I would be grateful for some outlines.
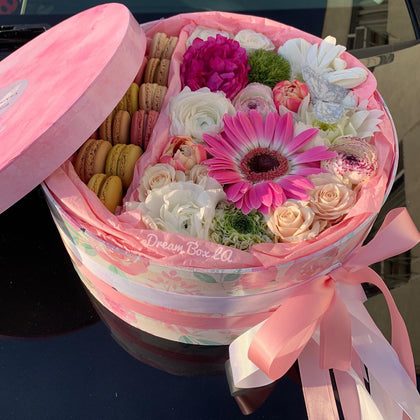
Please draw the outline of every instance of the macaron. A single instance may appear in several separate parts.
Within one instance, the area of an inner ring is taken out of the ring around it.
[[[166,45],[162,54],[161,58],[170,60],[173,54],[173,53],[178,41],[178,37],[170,37],[166,43]]]
[[[124,95],[119,102],[115,108],[115,111],[122,110],[128,110],[127,99],[126,95]]]
[[[88,183],[91,178],[94,174],[104,172],[107,156],[112,146],[108,141],[102,140],[89,139],[81,148],[78,153],[75,163],[75,169],[82,181]]]
[[[124,144],[117,144],[112,147],[107,156],[106,160],[105,169],[105,173],[108,175],[117,175],[118,169],[118,160],[121,153],[121,152],[125,146]]]
[[[115,114],[115,110],[113,110],[107,117],[101,125],[100,124],[99,131],[99,138],[107,141],[112,142],[112,129],[113,119]]]
[[[155,81],[155,76],[157,72],[158,68],[160,64],[160,59],[158,58],[150,58],[147,64],[144,75],[144,82],[147,83],[154,83]]]
[[[107,177],[107,175],[103,173],[99,173],[92,176],[87,185],[90,190],[91,190],[98,196],[104,182]]]
[[[108,210],[114,213],[117,206],[121,205],[122,201],[123,193],[123,189],[122,180],[117,176],[108,176],[105,180],[99,193],[98,196],[102,203],[106,206]]]
[[[152,100],[151,109],[155,111],[160,112],[162,108],[163,102],[167,91],[167,87],[163,86],[157,85],[153,93]]]
[[[134,113],[134,112],[138,110],[139,106],[139,86],[138,84],[133,82],[130,86],[125,95],[126,96],[127,104],[127,109],[131,117]]]
[[[129,111],[119,110],[115,114],[113,121],[112,128],[112,140],[113,144],[128,144],[130,141],[130,137],[131,119]]]
[[[119,144],[112,147],[108,155],[105,168],[107,175],[116,175],[121,178],[124,189],[127,189],[131,184],[133,177],[135,164],[144,151],[138,146],[133,144],[125,145]]]
[[[170,65],[170,60],[166,59],[161,59],[158,67],[155,73],[153,81],[159,85],[163,86],[167,86],[168,82],[169,71]]]
[[[128,189],[132,181],[134,173],[135,164],[142,154],[142,149],[138,146],[131,144],[125,147],[122,151],[118,161],[118,176],[121,178],[124,189]]]
[[[143,110],[139,110],[134,113],[131,123],[130,138],[131,144],[137,145],[143,148],[143,137],[144,123],[147,118],[147,113]]]
[[[114,213],[117,206],[121,205],[122,201],[123,191],[123,187],[121,179],[117,176],[108,176],[103,173],[95,174],[90,180],[88,184],[88,188],[92,190],[98,197],[108,210]]]
[[[110,150],[112,146],[108,141],[102,140],[96,140],[87,148],[86,153],[87,154],[84,165],[84,182],[87,183],[94,174],[104,172],[105,164],[107,155]]]
[[[145,70],[146,67],[148,62],[148,58],[145,56],[144,55],[142,63],[134,80],[134,84],[135,83],[140,86],[143,82],[143,78]]]
[[[165,33],[161,33],[157,32],[153,37],[150,49],[150,57],[155,58],[160,58],[165,50],[166,44],[167,46],[168,39],[167,35]]]
[[[139,109],[145,110],[146,111],[150,111],[152,108],[152,104],[155,93],[158,86],[156,83],[144,83],[140,86],[139,93]]]
[[[144,152],[148,146],[155,125],[159,116],[159,112],[152,110],[148,113],[147,117],[147,121],[145,125],[144,124],[143,138],[142,145]]]

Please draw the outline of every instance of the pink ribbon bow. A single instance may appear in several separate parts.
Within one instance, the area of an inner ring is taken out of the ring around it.
[[[290,298],[282,305],[260,326],[249,344],[248,359],[273,381],[282,377],[290,368],[308,344],[318,327],[320,332],[319,348],[321,369],[335,369],[341,371],[350,371],[352,358],[352,336],[348,309],[336,289],[336,284],[357,285],[364,283],[371,283],[378,287],[384,295],[390,312],[392,327],[392,345],[396,352],[401,363],[414,383],[416,379],[412,353],[406,326],[387,287],[381,278],[367,266],[409,250],[420,241],[420,235],[405,208],[391,210],[374,239],[354,253],[342,266],[325,275],[310,281],[301,293]],[[248,382],[243,376],[239,382],[252,384],[252,379]],[[231,349],[231,364],[233,356],[235,345]]]

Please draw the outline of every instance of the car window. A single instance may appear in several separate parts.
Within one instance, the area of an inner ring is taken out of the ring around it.
[[[320,36],[334,35],[339,43],[346,46],[348,50],[361,49],[416,40],[416,34],[409,11],[412,2],[401,0],[286,0],[281,1],[267,0],[202,0],[198,3],[192,0],[180,0],[176,1],[158,0],[147,2],[136,0],[122,1],[135,15],[147,20],[148,16],[155,18],[160,15],[165,16],[182,12],[187,12],[207,10],[218,10],[253,13],[284,22],[298,27],[302,29],[308,29]],[[68,16],[101,3],[99,0],[80,0],[76,1],[54,0],[0,0],[0,15],[20,15],[20,17],[56,15]],[[310,28],[308,20],[317,23]],[[290,11],[296,11],[295,15]]]

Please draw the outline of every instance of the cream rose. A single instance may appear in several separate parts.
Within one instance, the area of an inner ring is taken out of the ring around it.
[[[276,209],[268,219],[267,225],[276,238],[276,242],[298,242],[314,238],[327,226],[327,222],[316,218],[315,214],[306,202],[290,199],[281,206]]]
[[[171,165],[164,163],[158,163],[158,164],[147,167],[140,181],[140,184],[138,188],[139,198],[142,200],[144,200],[150,191],[156,188],[160,188],[173,182],[178,181],[184,180],[185,176],[183,172],[174,169]]]
[[[344,184],[341,178],[329,173],[322,173],[315,175],[310,175],[309,178],[314,184],[314,189],[308,191],[310,198],[309,205],[316,215],[322,219],[334,223],[339,221],[349,212],[356,202],[356,193],[350,188]]]
[[[221,92],[212,92],[207,88],[201,88],[195,91],[191,91],[190,87],[185,87],[182,91],[171,99],[169,107],[169,111],[171,119],[171,134],[191,137],[196,140],[202,142],[202,137],[204,133],[212,133],[210,132],[220,133],[223,128],[223,114],[235,115],[235,109],[229,99]]]
[[[216,29],[202,26],[197,26],[193,32],[189,37],[186,42],[186,46],[187,48],[192,45],[194,39],[199,38],[205,41],[206,40],[210,37],[216,38],[217,34],[221,35],[227,38],[232,38],[232,34],[229,33],[225,31],[220,31]]]
[[[202,179],[207,177],[208,175],[208,170],[206,165],[200,164],[196,164],[198,165],[193,166],[190,171],[189,174],[189,179],[195,183],[198,184]]]
[[[235,35],[234,39],[239,43],[241,47],[245,48],[248,54],[258,49],[270,50],[274,50],[276,48],[272,42],[268,37],[261,33],[256,32],[250,29],[245,29],[240,31]]]
[[[137,208],[143,213],[143,222],[152,229],[157,229],[168,232],[181,234],[201,239],[207,240],[210,224],[214,216],[217,203],[227,197],[219,183],[219,188],[206,190],[202,185],[195,184],[190,181],[186,182],[174,182],[161,188],[153,189],[148,195],[144,202],[138,203]]]

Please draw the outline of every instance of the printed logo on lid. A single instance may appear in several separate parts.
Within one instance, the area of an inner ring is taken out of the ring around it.
[[[0,91],[0,115],[9,109],[20,97],[26,89],[28,85],[28,80],[23,79],[13,83],[4,89]]]

